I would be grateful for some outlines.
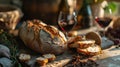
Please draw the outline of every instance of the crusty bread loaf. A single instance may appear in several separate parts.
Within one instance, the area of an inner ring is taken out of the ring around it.
[[[83,49],[79,48],[77,48],[77,52],[85,55],[96,55],[101,53],[101,47],[97,45],[92,45],[94,46],[91,46],[87,48]]]
[[[27,21],[23,23],[19,30],[19,35],[21,39],[27,47],[28,47],[37,52],[44,54],[49,54],[47,53],[55,54],[57,55],[62,53],[66,50],[67,46],[67,40],[64,34],[55,27],[50,25],[48,25],[39,20],[30,20],[32,21]]]

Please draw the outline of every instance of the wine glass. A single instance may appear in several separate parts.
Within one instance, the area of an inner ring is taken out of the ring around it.
[[[58,18],[58,25],[60,30],[64,32],[62,33],[65,33],[66,37],[68,37],[67,34],[67,33],[73,29],[77,23],[76,14],[74,11],[71,15],[68,11],[68,13],[66,12],[60,11]]]
[[[112,20],[112,13],[110,8],[108,13],[104,13],[104,16],[99,16],[101,17],[97,16],[96,15],[95,20],[98,25],[102,28],[103,28],[103,37],[105,37],[105,31],[106,27],[108,27]]]
[[[103,28],[103,34],[105,37],[105,28],[109,25],[112,20],[112,18],[108,17],[95,17],[95,20],[99,26]]]

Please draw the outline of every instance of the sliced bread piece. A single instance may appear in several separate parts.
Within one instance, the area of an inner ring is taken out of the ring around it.
[[[49,60],[47,61],[52,61],[56,59],[56,56],[53,54],[44,54],[43,57],[47,59]]]
[[[100,46],[96,45],[92,45],[94,46],[91,46],[85,49],[77,48],[77,52],[85,55],[93,55],[91,56],[96,55],[101,53],[101,49]]]
[[[83,48],[81,49],[85,48],[89,48],[87,47],[94,45],[95,41],[96,40],[81,40],[83,41],[78,41],[72,44],[69,44],[69,48]]]
[[[48,59],[43,57],[38,57],[37,59],[36,57],[36,61],[40,66],[44,66],[48,63]]]

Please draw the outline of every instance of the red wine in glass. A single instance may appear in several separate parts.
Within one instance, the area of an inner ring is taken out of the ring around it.
[[[96,17],[95,20],[102,28],[104,28],[108,26],[112,20],[112,18],[106,17],[101,17],[103,18]]]
[[[98,24],[100,26],[104,29],[103,32],[103,37],[105,37],[105,28],[109,25],[112,20],[112,18],[108,17],[103,17],[99,18],[101,17],[96,17],[95,20]]]
[[[72,14],[60,12],[60,14],[58,18],[58,24],[60,29],[64,32],[68,32],[73,29],[73,28],[76,24],[77,23],[76,16],[73,15],[75,14]]]

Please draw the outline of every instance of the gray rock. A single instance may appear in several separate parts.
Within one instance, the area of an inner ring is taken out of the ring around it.
[[[5,57],[10,58],[10,49],[7,47],[1,44],[0,45],[0,57]]]
[[[102,41],[101,48],[104,49],[110,48],[110,47],[114,45],[114,42],[110,40],[105,37],[102,37]]]
[[[0,67],[2,66],[3,67],[14,67],[12,65],[12,61],[10,59],[3,57],[4,58],[0,58],[0,64],[1,66]]]

